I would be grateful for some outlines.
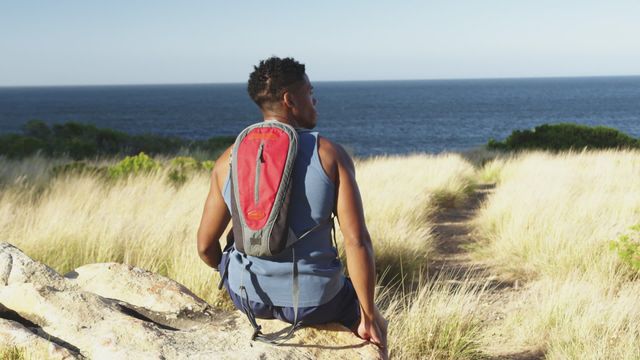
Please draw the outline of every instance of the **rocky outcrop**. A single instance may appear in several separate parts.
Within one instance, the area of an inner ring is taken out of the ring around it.
[[[20,322],[9,320],[4,318],[0,318],[0,348],[6,348],[15,347],[28,349],[29,354],[32,358],[45,359],[78,359],[82,358],[76,352],[60,345],[45,338],[46,334],[37,332],[37,327],[27,328]],[[5,312],[5,316],[12,316]]]
[[[64,278],[52,269],[45,265],[34,261],[12,245],[7,243],[0,243],[0,286],[25,283],[46,284],[61,289],[66,288],[66,282]]]
[[[348,329],[336,324],[301,329],[286,345],[278,347],[249,340],[252,329],[243,314],[236,312],[224,312],[214,309],[183,286],[167,278],[133,267],[116,263],[86,265],[75,270],[63,277],[50,268],[31,259],[10,244],[0,243],[0,346],[16,346],[26,348],[28,353],[36,358],[73,359],[89,358],[94,359],[296,359],[374,359],[382,357],[377,348],[354,336]],[[286,329],[288,324],[272,320],[260,322],[265,332],[271,333]]]

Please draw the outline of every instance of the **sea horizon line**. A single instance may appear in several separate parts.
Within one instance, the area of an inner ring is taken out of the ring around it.
[[[412,79],[365,79],[343,80],[316,80],[312,83],[371,83],[394,82],[434,82],[477,81],[523,80],[539,80],[586,79],[609,78],[631,78],[640,77],[640,74],[629,74],[627,75],[599,75],[535,76],[507,77],[480,77],[458,78],[434,78]],[[16,89],[39,88],[56,88],[111,87],[148,87],[171,86],[199,86],[222,85],[243,85],[247,82],[186,82],[164,83],[160,82],[158,83],[125,83],[103,84],[56,84],[34,85],[0,85],[0,89]]]

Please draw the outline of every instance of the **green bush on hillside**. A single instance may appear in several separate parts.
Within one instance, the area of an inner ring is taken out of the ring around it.
[[[631,233],[622,235],[617,240],[609,242],[611,250],[615,250],[622,262],[628,265],[635,270],[640,272],[640,224],[631,228]]]
[[[168,175],[171,182],[176,185],[182,185],[187,181],[189,173],[203,169],[203,165],[194,158],[190,157],[181,156],[172,159],[169,164],[170,169],[171,169]]]
[[[203,150],[208,151],[217,151],[221,149],[225,149],[234,143],[236,137],[232,136],[220,136],[216,137],[213,137],[198,143],[198,147]]]
[[[27,136],[29,136],[40,139],[45,141],[49,139],[52,135],[52,131],[47,124],[41,121],[37,120],[30,120],[22,126],[23,133]]]
[[[195,159],[191,157],[184,156],[181,156],[170,159],[170,165],[171,167],[186,171],[197,170],[202,168],[202,164]]]
[[[135,156],[127,156],[127,157],[108,169],[109,176],[114,179],[142,173],[147,173],[159,169],[160,165],[154,160],[144,153],[142,152]]]
[[[38,120],[30,120],[22,126],[22,134],[8,134],[0,136],[0,154],[12,158],[21,158],[32,155],[38,152],[43,155],[53,157],[66,155],[76,160],[92,158],[99,156],[121,156],[134,155],[142,152],[153,155],[157,154],[172,155],[184,150],[205,152],[207,157],[213,157],[233,143],[235,139],[229,136],[215,137],[205,140],[193,141],[175,137],[168,137],[148,134],[142,135],[130,135],[123,132],[110,129],[98,128],[94,125],[69,122],[62,124],[55,124],[50,127],[45,122]]]
[[[104,179],[116,179],[128,176],[147,173],[158,170],[164,169],[168,169],[168,181],[177,186],[183,185],[189,178],[194,173],[203,171],[210,172],[216,162],[209,160],[200,162],[191,157],[180,156],[161,162],[155,160],[142,152],[135,156],[130,156],[111,166],[104,166],[96,165],[83,161],[75,161],[55,166],[50,170],[53,177],[83,174],[92,174]]]
[[[0,154],[12,158],[19,158],[29,156],[45,149],[47,144],[40,139],[30,136],[25,136],[14,134],[9,134],[0,136]]]
[[[582,125],[567,123],[559,124],[544,124],[536,127],[532,130],[516,130],[502,142],[490,139],[486,147],[495,150],[525,150],[533,149],[552,150],[557,151],[561,150],[589,148],[594,149],[623,148],[640,148],[640,141],[621,132],[615,129],[601,126],[591,127]]]
[[[211,160],[206,160],[201,163],[203,169],[208,171],[211,172],[215,164],[215,162]]]
[[[22,128],[25,133],[31,133],[47,143],[44,153],[51,156],[56,156],[67,155],[76,160],[84,159],[101,155],[114,155],[118,153],[123,149],[127,147],[128,135],[125,133],[109,129],[98,129],[94,125],[71,122],[60,124],[54,124],[50,130],[44,122],[36,120],[32,120]]]

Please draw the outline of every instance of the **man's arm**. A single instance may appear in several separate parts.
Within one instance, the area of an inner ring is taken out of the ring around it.
[[[213,268],[217,268],[221,258],[222,253],[219,241],[231,219],[230,215],[222,195],[222,187],[228,174],[229,168],[228,161],[231,149],[230,146],[219,158],[216,162],[212,171],[209,193],[205,202],[204,208],[199,228],[197,234],[197,247],[200,258],[209,266]]]
[[[336,212],[344,239],[344,246],[347,258],[347,267],[361,307],[361,322],[358,329],[358,335],[381,346],[386,346],[386,322],[380,315],[374,303],[374,295],[376,275],[373,249],[370,236],[366,227],[362,202],[355,176],[355,167],[350,157],[342,147],[321,137],[319,141],[319,153],[323,167],[328,176],[333,179],[336,186]]]

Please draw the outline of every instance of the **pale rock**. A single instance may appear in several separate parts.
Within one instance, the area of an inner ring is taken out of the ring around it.
[[[21,251],[9,243],[4,242],[0,244],[0,285],[8,285],[16,283],[20,283],[29,282],[37,284],[45,284],[49,286],[53,286],[61,289],[67,286],[66,280],[60,275],[52,269],[45,265],[35,261],[30,258]]]
[[[82,266],[65,275],[69,282],[75,284],[83,290],[94,293],[107,298],[117,299],[154,312],[177,313],[200,313],[211,308],[205,301],[200,299],[185,287],[175,281],[159,275],[139,268],[117,263],[98,263]]]
[[[35,334],[35,333],[18,322],[0,318],[0,347],[5,348],[13,347],[13,346],[24,349],[28,349],[30,357],[57,360],[62,360],[81,359],[82,357],[78,354],[73,352],[68,349],[57,344],[49,341],[42,337]]]
[[[68,274],[66,279],[47,267],[32,260],[10,244],[0,244],[0,315],[4,317],[13,312],[18,314],[22,325],[6,319],[8,330],[0,331],[0,337],[17,346],[24,339],[45,344],[51,348],[66,350],[71,358],[85,357],[93,359],[334,359],[378,359],[382,357],[378,348],[356,337],[347,329],[337,324],[299,329],[284,346],[279,347],[249,340],[252,329],[244,314],[237,312],[224,312],[215,310],[180,284],[164,277],[129,266],[117,264],[96,264],[84,266]],[[266,334],[285,330],[289,325],[276,320],[260,321]]]

